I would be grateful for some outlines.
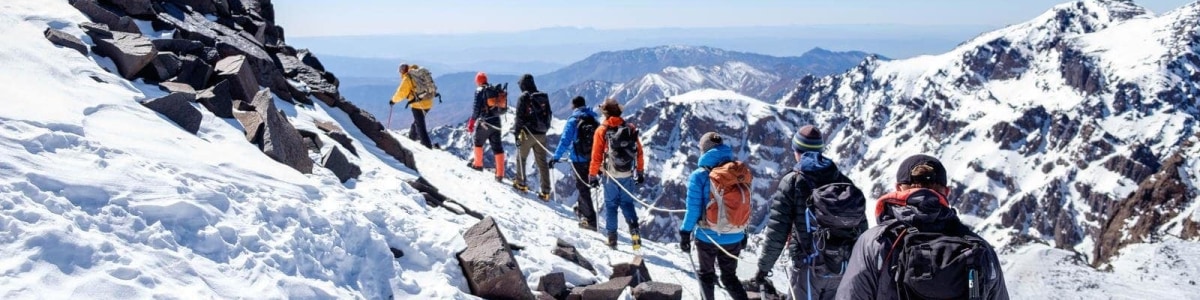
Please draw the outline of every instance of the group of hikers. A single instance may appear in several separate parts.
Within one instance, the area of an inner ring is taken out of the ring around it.
[[[766,295],[779,294],[768,277],[786,247],[791,261],[787,274],[791,299],[1009,299],[999,260],[993,247],[960,220],[948,201],[951,195],[946,167],[936,158],[919,153],[902,160],[897,170],[893,191],[879,197],[869,212],[863,192],[840,170],[835,162],[822,154],[826,142],[818,127],[804,124],[789,139],[796,163],[782,176],[772,195],[755,276],[747,282]],[[586,105],[586,99],[577,96],[571,100],[572,110],[552,156],[548,158],[545,135],[550,129],[551,113],[548,95],[538,91],[532,75],[524,74],[517,83],[520,89],[513,132],[518,145],[517,175],[512,184],[517,190],[528,191],[525,169],[528,152],[533,150],[540,183],[538,197],[547,202],[551,193],[549,171],[559,161],[570,161],[579,196],[575,209],[581,228],[596,230],[598,222],[590,190],[603,186],[607,246],[617,249],[617,211],[622,213],[630,232],[633,250],[640,249],[639,223],[634,207],[635,188],[645,181],[645,159],[636,127],[622,119],[622,107],[615,99],[606,99],[597,106],[599,114]],[[694,245],[698,259],[697,275],[704,299],[714,299],[716,287],[721,285],[732,299],[748,299],[745,286],[736,274],[740,253],[748,246],[747,230],[752,218],[752,171],[736,155],[719,132],[708,132],[699,137],[697,169],[687,178],[686,209],[679,228],[679,248],[690,256]],[[466,130],[474,135],[473,169],[483,170],[484,143],[489,143],[495,162],[495,179],[504,179],[504,151],[501,144],[501,118],[507,111],[507,87],[489,84],[485,72],[476,75],[475,103]],[[401,65],[402,83],[391,103],[407,99],[413,108],[415,137],[429,147],[423,116],[429,108],[418,103],[433,100],[412,96],[418,88],[405,88],[407,65]],[[877,225],[869,228],[867,213],[875,217]]]

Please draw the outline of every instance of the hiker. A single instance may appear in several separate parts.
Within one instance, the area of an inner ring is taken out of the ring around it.
[[[591,189],[587,182],[589,167],[589,163],[594,140],[594,133],[599,126],[598,115],[590,108],[586,106],[586,100],[581,96],[575,96],[571,102],[574,110],[567,120],[552,159],[548,163],[551,168],[567,154],[574,173],[578,198],[574,210],[580,219],[579,227],[595,231],[597,222],[595,209],[591,194]]]
[[[548,94],[538,91],[532,74],[524,74],[518,81],[518,85],[522,93],[518,99],[516,116],[513,131],[518,146],[517,165],[517,176],[513,181],[513,188],[522,191],[528,191],[526,162],[531,148],[535,158],[534,163],[538,172],[540,191],[537,196],[544,201],[549,201],[551,191],[545,134],[549,130],[552,117]]]
[[[432,80],[418,84],[410,74],[410,69],[420,69],[420,67],[415,65],[411,67],[407,64],[401,64],[399,67],[401,82],[388,105],[393,105],[405,99],[405,108],[411,108],[413,116],[413,125],[410,130],[411,135],[423,145],[428,148],[432,148],[432,144],[428,135],[426,124],[426,116],[433,106],[433,100],[436,94],[436,88],[430,88],[429,85],[432,85]],[[430,89],[432,89],[432,92],[425,92]],[[428,75],[428,70],[423,72]]]
[[[775,192],[772,196],[768,222],[764,234],[766,238],[758,263],[758,270],[751,283],[774,294],[774,288],[767,277],[786,245],[793,265],[788,270],[790,274],[790,291],[794,298],[805,299],[833,299],[838,288],[845,262],[849,260],[852,247],[860,233],[867,229],[868,223],[865,214],[865,197],[849,178],[840,172],[836,164],[821,154],[824,144],[824,139],[819,129],[812,125],[804,125],[792,136],[792,149],[797,162],[787,174],[782,177]]]
[[[873,212],[880,224],[861,235],[856,244],[844,278],[838,289],[837,299],[999,299],[1005,300],[1009,298],[998,257],[991,245],[962,223],[949,205],[948,197],[950,193],[946,169],[938,159],[927,155],[915,155],[905,159],[897,170],[895,191],[880,197]]]
[[[603,176],[606,220],[607,246],[616,250],[617,238],[617,209],[621,210],[629,227],[632,247],[636,251],[640,250],[640,236],[632,192],[636,188],[635,183],[641,185],[644,181],[644,163],[643,150],[636,127],[621,119],[622,107],[612,98],[605,100],[598,108],[606,115],[601,127],[593,135],[593,145],[589,168],[589,185],[594,187],[599,185]]]
[[[493,86],[488,84],[487,77],[484,72],[478,72],[475,78],[476,89],[473,113],[467,124],[467,131],[474,134],[474,157],[472,168],[478,170],[483,170],[483,159],[484,151],[483,146],[485,142],[490,143],[495,165],[495,178],[497,182],[501,182],[505,175],[504,150],[501,141],[501,119],[507,108],[507,96],[505,92],[499,91]],[[500,101],[506,103],[501,106]]]
[[[732,299],[747,299],[747,293],[736,275],[738,263],[737,257],[745,246],[746,237],[744,230],[749,221],[752,207],[749,182],[750,172],[746,166],[734,160],[732,149],[723,143],[721,136],[714,132],[707,132],[701,138],[699,144],[701,154],[698,161],[698,168],[690,175],[687,186],[686,211],[680,230],[680,250],[690,254],[693,231],[699,258],[698,275],[704,299],[714,299],[714,291],[718,278],[713,265],[720,269],[720,281]],[[717,184],[721,178],[740,177],[745,178],[744,186],[739,192]],[[727,199],[732,200],[738,203],[730,203]]]

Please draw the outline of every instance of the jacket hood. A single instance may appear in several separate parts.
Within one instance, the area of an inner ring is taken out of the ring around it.
[[[602,121],[602,125],[611,127],[615,127],[623,125],[625,122],[622,117],[616,116],[609,116]]]
[[[732,149],[727,145],[718,145],[701,155],[698,161],[698,167],[709,168],[718,166],[719,164],[733,160],[733,156]]]
[[[538,92],[533,76],[530,74],[525,74],[518,80],[518,84],[521,91],[526,92]]]
[[[839,170],[834,162],[817,152],[804,152],[801,156],[799,161],[793,168],[807,175],[820,182],[833,182],[840,175]]]
[[[930,231],[940,231],[950,224],[957,224],[958,219],[955,211],[949,206],[948,201],[945,197],[932,190],[926,189],[913,189],[909,190],[892,192],[879,198],[876,205],[875,213],[879,223],[894,220],[917,227],[919,230]]]

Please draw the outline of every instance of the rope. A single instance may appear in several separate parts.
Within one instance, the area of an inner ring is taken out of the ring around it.
[[[757,265],[757,262],[751,261],[744,259],[739,258],[739,257],[732,254],[716,243],[714,239],[709,235],[706,232],[698,230],[694,230],[693,235],[695,236],[697,232],[704,235],[708,240],[711,244],[717,245],[717,247],[723,255],[741,262],[753,265]]]

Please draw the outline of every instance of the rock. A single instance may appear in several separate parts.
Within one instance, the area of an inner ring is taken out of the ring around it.
[[[240,55],[245,57],[245,61],[252,67],[253,72],[259,84],[275,88],[279,90],[273,81],[274,77],[281,72],[276,65],[274,59],[257,42],[253,41],[251,37],[242,36],[243,32],[232,32],[227,28],[219,25],[215,27],[225,35],[217,37],[215,47],[221,57]]]
[[[240,15],[233,18],[237,25],[241,26],[243,30],[253,37],[257,42],[261,44],[265,43],[265,32],[267,28],[267,23],[252,19],[250,16]]]
[[[94,39],[105,38],[111,38],[112,34],[107,25],[97,23],[87,22],[83,22],[78,25],[86,34]]]
[[[633,281],[630,285],[635,286],[643,282],[648,282],[652,280],[646,267],[642,256],[638,255],[629,263],[623,263],[612,266],[613,272],[610,278],[627,277],[631,277]]]
[[[233,101],[230,87],[227,81],[223,80],[207,89],[200,91],[197,96],[197,101],[203,105],[207,109],[215,115],[222,118],[233,118]]]
[[[150,0],[108,0],[108,2],[119,8],[127,14],[131,16],[142,18],[153,18],[156,13]]]
[[[316,127],[324,132],[328,133],[335,132],[339,132],[343,130],[336,124],[332,122],[317,120],[312,121]]]
[[[234,110],[232,113],[235,119],[243,126],[247,140],[252,143],[261,146],[262,142],[262,132],[264,122],[261,114],[255,111]],[[235,101],[235,103],[243,103],[239,101]]]
[[[165,81],[179,74],[182,67],[182,62],[176,54],[167,52],[159,52],[156,56],[152,63],[155,77],[160,81]]]
[[[200,112],[195,108],[191,104],[195,96],[187,93],[173,93],[160,98],[150,100],[142,103],[145,106],[158,113],[163,115],[180,126],[186,131],[193,134],[197,133],[201,124],[202,116]]]
[[[1184,211],[1196,196],[1189,187],[1186,170],[1188,161],[1183,151],[1177,151],[1164,162],[1158,172],[1140,181],[1136,190],[1125,199],[1108,204],[1110,213],[1100,229],[1099,236],[1095,246],[1093,266],[1099,266],[1105,264],[1127,245],[1140,243],[1165,230],[1165,225]]]
[[[321,165],[330,170],[337,176],[340,182],[344,183],[353,178],[357,178],[361,173],[361,169],[356,165],[350,162],[338,147],[332,147],[331,151],[322,158]]]
[[[183,39],[158,39],[154,40],[151,40],[156,49],[161,52],[172,52],[180,54],[185,54],[198,55],[204,47],[204,44],[198,41]]]
[[[176,30],[174,36],[175,39],[193,40],[198,41],[207,46],[214,46],[217,38],[220,34],[214,29],[215,24],[202,15],[191,11],[174,3],[162,3],[163,10],[157,14],[157,19],[167,27]]]
[[[560,272],[555,272],[544,275],[540,278],[538,284],[537,291],[540,291],[550,296],[555,299],[567,297],[568,291],[564,274]]]
[[[255,105],[264,122],[262,137],[262,149],[265,154],[278,162],[285,164],[305,174],[310,174],[314,164],[307,154],[307,149],[303,144],[302,137],[284,115],[276,108],[269,89],[264,89],[255,96]],[[259,106],[258,104],[263,102],[267,104]]]
[[[150,40],[138,34],[133,34],[121,32],[113,32],[110,38],[97,38],[93,35],[93,40],[96,44],[95,48],[95,52],[100,55],[111,58],[114,62],[120,75],[127,79],[134,79],[139,72],[156,58],[157,52],[154,48]]]
[[[639,284],[633,289],[632,293],[635,299],[642,300],[678,300],[682,299],[682,287],[677,284],[654,282],[645,282],[640,284]]]
[[[230,9],[225,0],[165,0],[168,2],[191,7],[196,12],[203,14],[215,14],[221,16],[230,16]]]
[[[88,53],[88,49],[86,44],[82,40],[75,36],[59,30],[50,28],[47,28],[44,32],[44,37],[54,45],[75,50],[81,54],[86,56]]]
[[[493,218],[488,217],[465,231],[463,237],[467,244],[466,249],[456,255],[460,263],[472,294],[486,299],[534,299],[534,295],[526,284],[526,280],[515,258],[507,246],[507,241]]]
[[[142,32],[133,21],[133,19],[127,16],[120,16],[102,6],[94,0],[75,0],[72,5],[91,20],[95,22],[107,25],[110,30],[123,32],[140,34]]]
[[[383,125],[378,122],[370,113],[363,110],[351,103],[343,99],[338,101],[336,107],[346,113],[354,124],[360,131],[374,142],[383,151],[407,167],[413,170],[417,170],[412,153],[401,145],[397,139],[391,134],[384,130]]]
[[[213,71],[212,67],[203,61],[193,56],[184,56],[180,58],[181,65],[179,73],[172,81],[189,84],[193,89],[200,90],[206,88]]]
[[[353,145],[351,140],[345,132],[337,131],[335,132],[328,132],[327,135],[328,136],[335,141],[345,149],[352,153],[353,155],[358,156],[356,149]]]
[[[163,90],[172,93],[180,92],[194,94],[198,94],[196,90],[189,85],[184,83],[165,81],[158,84],[161,90]],[[199,97],[199,95],[196,96]]]
[[[537,300],[557,300],[556,298],[545,293],[541,292],[535,292],[535,296]]]
[[[310,151],[320,153],[320,151],[323,147],[323,143],[317,133],[302,129],[298,129],[298,133],[301,135],[304,144]]]
[[[318,71],[322,72],[326,72],[326,69],[316,56],[307,49],[301,49],[297,51],[296,56],[306,65]]]
[[[279,61],[283,69],[283,74],[308,86],[310,92],[317,96],[328,105],[338,94],[337,87],[327,82],[324,78],[322,72],[305,64],[297,57],[280,52],[275,55]]]
[[[630,287],[630,284],[633,280],[631,276],[613,278],[606,282],[572,290],[567,299],[618,299],[625,289]]]
[[[556,247],[552,250],[552,254],[574,263],[595,274],[595,270],[592,264],[586,259],[582,257],[574,246],[561,239],[558,238]]]
[[[259,84],[244,56],[238,55],[227,57],[219,61],[215,67],[217,77],[228,82],[234,99],[250,101],[255,98],[255,93],[258,92]]]

